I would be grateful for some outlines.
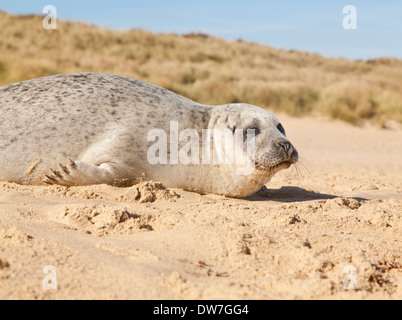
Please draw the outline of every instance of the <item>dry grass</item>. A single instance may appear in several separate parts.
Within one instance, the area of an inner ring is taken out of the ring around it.
[[[365,61],[350,61],[346,59],[329,59],[315,54],[274,49],[270,47],[241,41],[230,42],[200,34],[181,36],[173,34],[153,34],[142,30],[116,31],[80,23],[58,22],[58,30],[43,30],[41,16],[14,16],[0,12],[0,85],[53,74],[72,72],[101,72],[126,76],[157,84],[201,103],[210,104],[219,104],[235,102],[244,102],[275,110],[280,110],[294,115],[321,114],[358,124],[364,119],[381,125],[391,118],[402,123],[402,60],[386,58]]]

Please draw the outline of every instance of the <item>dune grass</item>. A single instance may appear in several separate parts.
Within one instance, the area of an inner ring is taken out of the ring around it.
[[[391,119],[402,123],[402,59],[384,58],[365,61],[352,61],[345,59],[331,59],[310,53],[275,49],[268,46],[240,41],[226,41],[201,34],[190,34],[183,36],[172,34],[154,34],[143,30],[115,31],[83,23],[58,22],[58,30],[46,30],[42,28],[42,16],[16,16],[0,12],[0,85],[59,73],[78,72],[100,72],[121,75],[153,83],[166,88],[201,103],[214,105],[228,103],[245,102],[275,111],[279,110],[295,116],[317,114],[343,120],[357,125],[366,120],[381,125]]]

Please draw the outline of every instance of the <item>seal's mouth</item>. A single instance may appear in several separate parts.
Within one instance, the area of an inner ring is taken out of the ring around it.
[[[289,168],[291,165],[295,163],[295,161],[291,160],[287,159],[289,160],[284,160],[276,164],[268,166],[266,166],[262,164],[256,162],[255,164],[255,168],[259,171],[266,172],[276,172],[280,170]]]
[[[275,160],[273,162],[272,160],[268,163],[260,163],[256,161],[255,164],[255,168],[261,173],[266,174],[268,173],[273,174],[281,170],[289,168],[291,165],[297,163],[299,158],[297,152],[289,142],[290,148],[289,145],[286,149],[286,153],[287,153],[283,158],[279,157]]]
[[[285,160],[287,161],[283,161],[277,166],[281,167],[288,168],[293,164],[294,164],[294,162],[290,160]]]

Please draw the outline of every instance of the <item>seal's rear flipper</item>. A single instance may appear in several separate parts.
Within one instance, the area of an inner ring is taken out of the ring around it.
[[[108,162],[97,165],[87,162],[77,160],[75,161],[69,159],[69,164],[65,165],[59,164],[60,168],[59,170],[50,169],[52,174],[45,176],[44,183],[51,185],[73,186],[102,184],[113,184],[116,179],[120,177],[123,179],[125,170],[119,164]]]

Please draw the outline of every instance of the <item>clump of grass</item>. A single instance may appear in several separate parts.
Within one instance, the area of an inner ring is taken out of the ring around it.
[[[201,103],[213,105],[242,102],[256,105],[271,110],[281,111],[298,116],[317,113],[358,125],[366,120],[381,125],[391,118],[402,123],[402,60],[391,58],[381,58],[364,61],[352,61],[345,59],[328,59],[316,54],[296,51],[278,50],[270,47],[243,41],[226,41],[204,34],[193,33],[182,36],[174,34],[154,34],[143,30],[115,31],[83,23],[75,23],[59,21],[57,30],[43,30],[42,25],[43,16],[15,16],[0,12],[0,85],[58,73],[79,72],[100,72],[116,74],[154,83]]]
[[[314,88],[303,86],[295,88],[290,88],[286,86],[277,88],[273,87],[272,89],[268,88],[261,92],[259,96],[261,98],[260,101],[255,101],[264,106],[273,108],[275,110],[280,110],[295,116],[299,116],[307,114],[311,114],[314,109],[315,109],[320,97],[319,91]]]
[[[8,65],[4,60],[0,60],[0,76],[2,77],[7,73],[8,69]]]

